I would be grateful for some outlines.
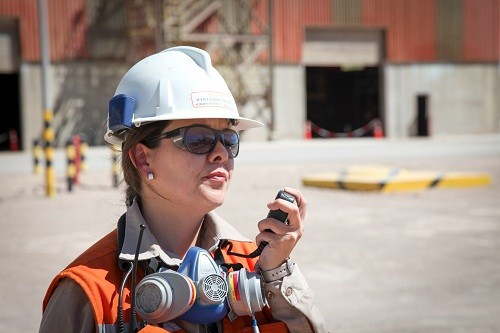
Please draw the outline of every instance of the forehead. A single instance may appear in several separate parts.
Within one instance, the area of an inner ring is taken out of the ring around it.
[[[222,119],[218,118],[217,119],[209,118],[203,118],[199,119],[190,119],[174,120],[170,122],[166,128],[168,130],[169,130],[196,124],[204,125],[217,129],[224,129],[229,127],[229,126],[226,119]]]

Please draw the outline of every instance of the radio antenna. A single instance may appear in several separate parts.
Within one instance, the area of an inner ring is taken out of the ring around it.
[[[129,326],[129,332],[137,332],[137,328],[135,310],[135,298],[136,280],[138,261],[139,253],[143,235],[144,231],[146,227],[144,224],[140,224],[140,230],[136,250],[134,258],[133,267],[131,287],[131,308]]]

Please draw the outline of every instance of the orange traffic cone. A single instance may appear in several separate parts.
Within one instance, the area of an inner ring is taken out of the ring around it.
[[[312,128],[310,120],[306,121],[305,128],[304,137],[307,141],[308,140],[312,139]]]
[[[383,129],[381,124],[380,120],[378,120],[374,122],[374,126],[373,131],[374,138],[379,139],[384,137]]]

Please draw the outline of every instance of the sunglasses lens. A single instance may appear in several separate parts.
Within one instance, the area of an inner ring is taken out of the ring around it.
[[[239,149],[239,138],[238,133],[232,130],[225,130],[222,134],[223,140],[226,147],[230,153],[232,158],[236,157],[238,155]]]
[[[184,139],[185,144],[189,151],[196,154],[204,154],[209,152],[216,144],[217,139],[214,132],[208,128],[202,127],[191,127],[185,132]]]

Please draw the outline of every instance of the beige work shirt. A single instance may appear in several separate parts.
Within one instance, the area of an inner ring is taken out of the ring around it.
[[[313,304],[314,296],[296,263],[293,273],[280,280],[264,284],[265,292],[273,317],[277,320],[285,323],[291,332],[327,332],[323,317]],[[70,279],[63,279],[54,292],[43,315],[39,333],[54,332],[71,332],[92,333],[97,331],[92,307],[85,293],[77,283]],[[247,242],[251,242],[251,240],[243,236],[231,225],[214,212],[210,212],[206,215],[200,231],[199,246],[210,252],[216,249],[222,239]],[[147,225],[140,211],[138,203],[134,202],[127,211],[126,218],[125,238],[119,257],[125,260],[133,260],[135,253],[138,236],[141,224]],[[144,232],[139,255],[139,261],[159,257],[166,265],[178,267],[183,259],[172,253],[162,250],[153,234],[146,228]],[[179,324],[187,332],[204,332],[203,326],[184,323]]]

